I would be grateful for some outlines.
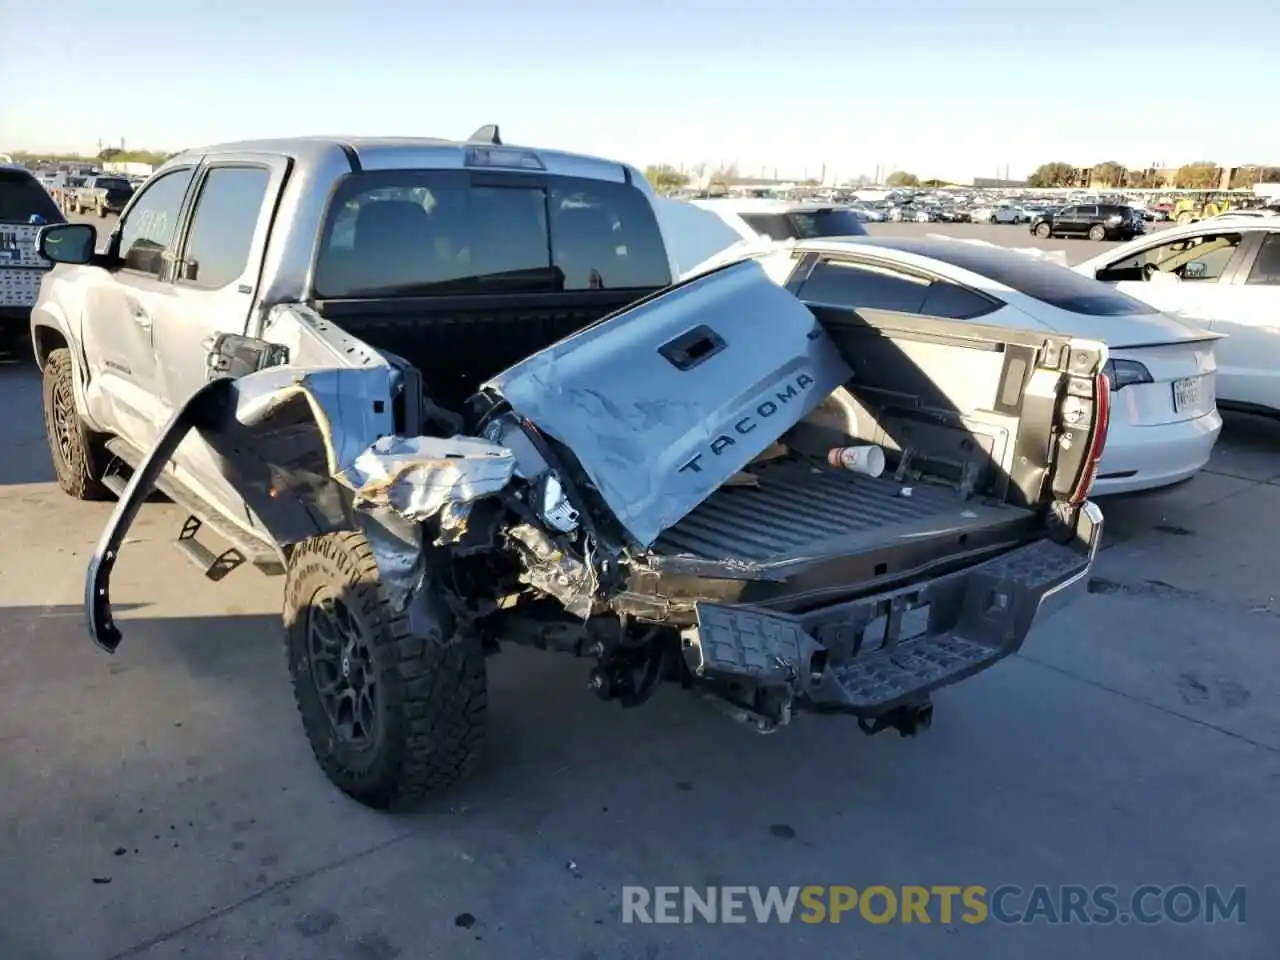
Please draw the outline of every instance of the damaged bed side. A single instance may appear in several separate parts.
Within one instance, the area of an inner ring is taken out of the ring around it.
[[[415,370],[375,352],[327,322],[304,305],[276,306],[267,325],[269,340],[227,335],[220,337],[209,353],[209,379],[173,415],[129,480],[93,554],[85,587],[90,630],[99,646],[114,652],[122,638],[110,609],[109,580],[120,549],[139,508],[184,442],[194,433],[211,448],[231,486],[286,560],[292,546],[309,538],[342,531],[360,531],[369,540],[385,587],[403,611],[424,575],[424,551],[465,537],[473,503],[502,491],[515,473],[514,454],[490,441],[470,437],[402,436],[403,424],[436,421],[444,431],[460,422],[451,413],[423,406]]]

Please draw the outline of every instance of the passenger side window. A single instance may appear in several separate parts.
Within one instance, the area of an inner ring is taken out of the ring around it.
[[[1243,239],[1243,233],[1207,234],[1183,238],[1146,249],[1116,262],[1097,272],[1097,279],[1115,282],[1127,280],[1148,280],[1157,273],[1171,274],[1184,281],[1202,281],[1215,282],[1222,276]]]
[[[808,303],[841,307],[877,309],[954,319],[972,319],[994,311],[1001,305],[998,301],[955,284],[876,265],[829,260],[817,264],[799,292],[799,298]]]
[[[1264,285],[1280,285],[1280,233],[1276,232],[1266,233],[1246,283],[1251,285],[1255,284]]]
[[[156,277],[162,276],[164,261],[163,256],[171,247],[186,191],[193,175],[192,168],[184,168],[167,173],[151,182],[137,198],[120,227],[119,251],[124,268]]]
[[[179,273],[180,281],[205,289],[218,289],[238,279],[247,266],[259,217],[269,186],[270,172],[264,168],[230,166],[210,168],[201,186]]]

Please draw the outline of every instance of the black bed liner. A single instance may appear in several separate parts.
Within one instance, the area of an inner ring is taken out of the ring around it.
[[[664,534],[654,546],[656,555],[769,566],[827,556],[856,554],[906,541],[953,534],[958,538],[978,529],[1015,522],[1031,517],[1031,511],[975,498],[965,501],[953,487],[917,482],[899,483],[890,477],[872,478],[800,459],[767,462],[751,468],[759,486],[725,486]]]

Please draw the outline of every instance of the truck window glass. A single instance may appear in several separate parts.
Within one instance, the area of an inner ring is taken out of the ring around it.
[[[449,294],[487,288],[503,291],[531,290],[646,289],[668,285],[671,273],[656,218],[646,195],[628,184],[564,177],[529,177],[525,187],[516,173],[496,185],[474,180],[468,171],[399,170],[352,174],[336,190],[326,215],[315,272],[315,296],[328,299]]]
[[[242,275],[247,265],[258,220],[268,189],[270,174],[266,169],[254,167],[223,167],[211,169],[203,182],[183,256],[184,268],[181,274],[184,280],[202,288],[216,289],[231,283]]]
[[[1280,285],[1280,233],[1272,232],[1265,236],[1247,280],[1247,284]]]
[[[61,222],[62,217],[46,189],[29,174],[21,170],[0,170],[0,222],[28,224],[33,216],[38,216],[51,223]]]
[[[170,247],[185,194],[192,177],[192,169],[184,168],[166,174],[150,182],[129,211],[127,218],[121,223],[119,249],[125,268],[158,277],[161,273],[163,264],[162,254]]]

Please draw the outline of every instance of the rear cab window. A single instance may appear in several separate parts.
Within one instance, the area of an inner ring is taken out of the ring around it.
[[[62,222],[63,217],[46,189],[30,174],[23,170],[0,169],[0,223],[13,224],[29,224],[33,222],[33,217],[38,218],[35,222],[55,223]]]
[[[670,284],[670,265],[652,206],[646,194],[626,183],[556,176],[505,174],[493,177],[455,170],[396,170],[352,174],[341,182],[329,204],[318,249],[313,286],[317,299],[338,299],[444,295],[474,292],[547,292],[597,290],[648,290]]]

